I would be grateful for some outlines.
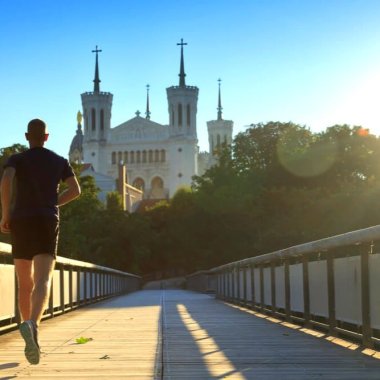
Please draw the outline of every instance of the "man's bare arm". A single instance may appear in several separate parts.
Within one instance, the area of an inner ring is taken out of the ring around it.
[[[68,187],[60,194],[59,193],[58,202],[58,206],[61,206],[66,204],[78,197],[81,193],[80,185],[79,184],[75,176],[71,176],[64,181],[65,183]]]
[[[9,224],[10,220],[10,207],[12,196],[12,187],[13,181],[15,174],[15,169],[12,167],[7,167],[4,172],[1,182],[1,197],[2,213],[2,217],[0,225],[1,232],[6,233],[10,232]]]

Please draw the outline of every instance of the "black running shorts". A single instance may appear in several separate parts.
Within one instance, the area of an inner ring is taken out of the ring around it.
[[[38,216],[32,216],[34,217],[20,218],[11,220],[10,228],[11,232],[12,254],[14,259],[21,259],[32,260],[35,255],[42,254],[51,254],[55,259],[57,252],[57,247],[59,227],[59,222],[54,217]]]

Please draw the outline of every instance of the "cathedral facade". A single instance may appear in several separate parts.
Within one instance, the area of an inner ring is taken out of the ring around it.
[[[100,91],[100,85],[98,59],[99,49],[93,50],[96,54],[94,87],[92,92],[86,92],[81,95],[84,130],[82,132],[82,116],[78,113],[78,129],[70,148],[69,157],[71,161],[90,164],[95,172],[115,180],[118,176],[118,169],[120,164],[126,164],[128,183],[137,188],[142,190],[145,199],[169,199],[181,187],[190,186],[193,175],[201,175],[208,168],[216,162],[214,153],[221,144],[231,144],[232,138],[233,122],[229,120],[223,120],[220,93],[220,80],[219,85],[218,112],[217,119],[207,122],[209,138],[209,152],[199,152],[197,133],[197,125],[198,87],[186,85],[185,78],[183,47],[185,45],[181,39],[180,73],[178,85],[168,87],[166,91],[168,106],[168,125],[163,125],[151,120],[149,106],[149,86],[147,86],[147,105],[144,117],[138,111],[133,118],[111,129],[111,118],[113,94]]]

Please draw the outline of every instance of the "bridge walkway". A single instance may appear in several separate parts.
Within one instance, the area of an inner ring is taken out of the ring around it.
[[[362,349],[355,344],[346,342],[256,313],[226,304],[207,295],[179,290],[145,290],[98,303],[43,322],[40,329],[40,341],[43,353],[40,364],[36,366],[29,365],[23,355],[23,342],[17,331],[0,336],[0,379],[25,379],[29,378],[46,379],[194,379],[252,379],[265,380],[269,379],[294,380],[324,379],[339,380],[380,379],[380,353]],[[78,344],[78,338],[85,338],[86,343]]]

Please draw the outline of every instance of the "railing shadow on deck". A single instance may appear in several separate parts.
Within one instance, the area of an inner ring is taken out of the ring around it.
[[[332,336],[341,336],[358,341],[366,348],[380,348],[380,304],[379,300],[380,284],[380,225],[372,227],[343,234],[226,264],[206,271],[197,272],[187,277],[187,288],[198,291],[215,291],[216,297],[225,301],[277,317],[290,322],[302,323],[305,327],[310,327],[328,332]]]
[[[196,371],[193,378],[212,379],[231,377],[238,379],[275,378],[283,377],[296,379],[316,378],[327,378],[339,374],[343,378],[356,379],[360,378],[377,379],[380,361],[350,349],[346,350],[341,347],[329,344],[321,334],[320,340],[296,330],[292,330],[264,318],[255,318],[242,308],[238,308],[223,302],[212,301],[212,296],[205,295],[203,299],[195,298],[188,300],[182,296],[172,296],[168,293],[167,300],[169,320],[168,325],[172,335],[164,333],[167,344],[180,340],[180,344],[174,343],[180,355],[167,359],[164,366],[169,367],[171,361],[180,370],[181,363],[190,374],[193,366]],[[170,373],[169,378],[182,378],[174,368]]]
[[[53,276],[52,285],[49,301],[49,305],[44,314],[43,319],[54,317],[83,306],[119,295],[135,291],[141,288],[141,278],[136,275],[81,261],[66,258],[58,256]],[[2,297],[2,301],[0,304],[0,334],[16,329],[19,320],[19,316],[17,304],[17,283],[11,255],[11,245],[0,242],[0,294],[6,294],[8,297]]]

